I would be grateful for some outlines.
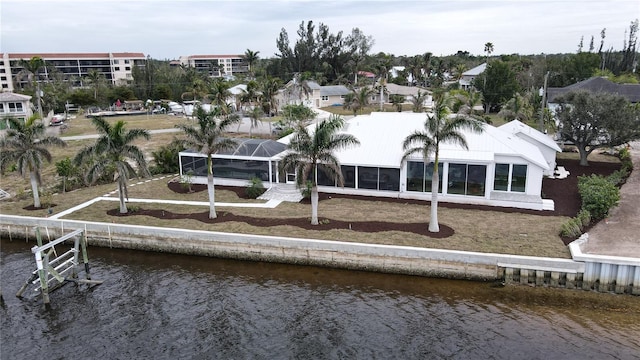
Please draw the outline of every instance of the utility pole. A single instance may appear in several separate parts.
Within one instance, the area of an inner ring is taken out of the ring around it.
[[[544,83],[542,96],[541,107],[540,117],[539,124],[539,130],[544,133],[544,115],[546,103],[547,84],[548,82],[549,71],[546,72],[544,79]]]

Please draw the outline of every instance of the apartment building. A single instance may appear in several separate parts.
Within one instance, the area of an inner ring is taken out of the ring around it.
[[[248,73],[248,65],[242,55],[189,55],[187,56],[180,56],[178,62],[172,62],[172,64],[186,66],[195,68],[198,71],[207,73],[211,77],[231,77],[235,75]]]
[[[27,83],[27,79],[18,75],[23,68],[20,65],[20,60],[28,60],[36,56],[42,58],[47,66],[41,71],[41,78],[46,79],[54,67],[66,79],[72,79],[78,82],[77,86],[83,86],[87,75],[91,70],[95,70],[103,74],[106,80],[115,85],[125,84],[133,80],[132,69],[136,66],[145,66],[146,56],[142,53],[122,52],[120,53],[0,53],[0,85],[3,91],[13,91],[14,87],[21,88]]]

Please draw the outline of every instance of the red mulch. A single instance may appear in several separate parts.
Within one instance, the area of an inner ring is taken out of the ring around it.
[[[116,208],[107,212],[110,216],[127,216],[144,215],[167,219],[193,219],[206,223],[219,223],[231,221],[242,222],[261,227],[284,225],[295,226],[309,230],[349,229],[356,231],[369,233],[395,230],[423,235],[435,238],[445,238],[454,234],[454,230],[446,225],[441,224],[439,233],[428,233],[428,223],[424,222],[410,223],[398,223],[374,221],[351,222],[333,219],[319,218],[320,225],[311,225],[309,218],[305,217],[281,219],[240,216],[228,211],[218,211],[218,219],[208,219],[208,210],[203,212],[184,214],[175,214],[169,211],[140,209],[126,214],[120,214]],[[543,198],[553,199],[555,203],[555,211],[540,211],[510,208],[448,203],[439,203],[439,207],[450,208],[496,211],[510,213],[514,212],[550,216],[575,216],[581,207],[577,186],[577,176],[596,174],[607,176],[620,168],[620,164],[599,162],[590,162],[590,166],[582,168],[577,160],[558,160],[558,165],[563,166],[570,172],[570,176],[565,179],[544,179],[542,188]],[[428,201],[418,200],[335,194],[321,194],[318,199],[322,201],[331,198],[348,198],[362,200],[419,204],[426,204]],[[216,186],[216,189],[234,191],[240,198],[247,199],[245,187]],[[189,189],[176,182],[170,182],[167,187],[177,193],[188,193]],[[195,184],[191,186],[191,192],[200,192],[206,190],[206,185]],[[43,210],[29,205],[25,210]]]

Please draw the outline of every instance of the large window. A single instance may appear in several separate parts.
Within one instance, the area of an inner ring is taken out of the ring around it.
[[[518,192],[525,192],[526,187],[527,165],[513,165],[513,168],[511,184],[511,191]]]
[[[8,103],[9,111],[11,113],[19,112],[23,112],[23,104],[21,103]]]
[[[425,168],[424,162],[409,161],[407,164],[407,191],[428,192],[432,192],[432,181],[434,166],[433,162],[429,163]],[[443,167],[441,162],[438,167],[439,173],[439,185],[438,190],[442,193],[442,187]]]
[[[363,189],[377,189],[378,181],[378,167],[358,167],[358,188]]]
[[[351,166],[343,165],[342,164],[341,169],[344,181],[344,187],[349,188],[355,188],[355,166]]]
[[[395,168],[379,168],[379,190],[398,191],[400,186],[399,182],[400,178],[400,170]]]
[[[525,192],[526,190],[527,165],[503,164],[496,164],[495,168],[494,185],[494,190],[501,191]]]
[[[484,196],[485,192],[486,176],[486,165],[449,164],[448,179],[448,188],[447,192],[450,194],[455,194],[475,196]]]
[[[260,179],[263,181],[269,181],[269,166],[267,161],[246,160],[234,159],[229,159],[215,158],[213,161],[213,169],[215,177],[223,178],[242,179],[249,180],[255,177]]]

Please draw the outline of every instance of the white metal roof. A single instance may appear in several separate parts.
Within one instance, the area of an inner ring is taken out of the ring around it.
[[[499,127],[499,129],[518,136],[522,135],[532,139],[558,152],[562,151],[555,141],[549,136],[523,123],[518,120],[514,120],[510,122],[502,125]]]
[[[403,153],[402,144],[407,136],[417,130],[423,131],[427,113],[420,113],[375,112],[368,115],[357,116],[347,121],[343,132],[350,133],[360,141],[360,145],[335,152],[342,165],[355,165],[400,168]],[[470,149],[468,151],[457,145],[446,143],[440,145],[440,159],[448,161],[466,161],[489,162],[493,161],[496,155],[520,157],[531,163],[544,169],[549,168],[538,147],[514,135],[487,124],[483,124],[484,132],[480,134],[465,132],[465,138]],[[291,134],[277,141],[288,144]],[[316,125],[310,125],[312,132]],[[421,157],[416,154],[416,159]]]

